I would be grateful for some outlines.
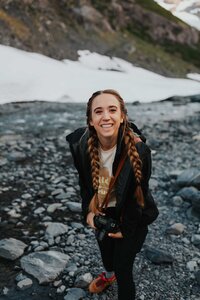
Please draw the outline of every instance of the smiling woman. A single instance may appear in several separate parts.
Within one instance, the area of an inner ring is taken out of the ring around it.
[[[114,95],[108,94],[100,94],[93,99],[91,110],[91,118],[89,124],[95,128],[100,144],[103,150],[107,150],[113,147],[117,142],[118,131],[121,123],[123,123],[123,115],[121,111],[119,102]]]
[[[133,265],[136,254],[140,251],[147,234],[148,228],[146,227],[158,217],[158,211],[155,202],[149,190],[149,181],[151,173],[151,153],[149,148],[145,143],[145,139],[135,124],[128,122],[127,113],[124,101],[120,95],[114,90],[105,90],[96,92],[92,95],[87,104],[87,128],[80,128],[66,137],[67,141],[69,142],[75,165],[79,174],[79,181],[82,200],[82,206],[84,219],[89,226],[93,228],[96,235],[104,266],[106,270],[90,283],[89,290],[92,293],[100,293],[115,281],[117,281],[118,287],[118,300],[131,300],[135,299],[135,287],[132,272]]]

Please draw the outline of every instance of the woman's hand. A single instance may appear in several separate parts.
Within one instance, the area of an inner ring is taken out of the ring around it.
[[[94,218],[95,214],[91,212],[90,211],[87,215],[87,217],[86,221],[88,225],[94,229],[96,229],[96,227],[94,225]]]
[[[108,233],[108,236],[114,238],[123,238],[123,236],[121,232],[120,231],[116,233]]]
[[[94,225],[94,216],[97,215],[103,215],[104,217],[105,214],[99,211],[97,211],[95,215],[93,212],[89,212],[87,215],[86,221],[88,225],[94,229],[96,229],[96,227]]]

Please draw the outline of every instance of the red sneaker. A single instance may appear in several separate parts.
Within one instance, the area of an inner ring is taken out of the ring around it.
[[[102,272],[99,276],[90,283],[89,287],[89,291],[92,293],[99,293],[103,291],[103,290],[109,286],[114,282],[116,281],[116,278],[114,274],[112,277],[108,278],[105,277],[105,272]]]

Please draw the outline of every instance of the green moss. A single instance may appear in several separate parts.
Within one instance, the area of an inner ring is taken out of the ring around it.
[[[187,45],[181,45],[177,43],[166,43],[165,42],[164,47],[169,53],[175,54],[180,56],[185,60],[189,62],[194,64],[195,66],[200,67],[200,44],[195,47],[190,47]]]
[[[158,44],[149,42],[143,39],[136,35],[131,34],[128,32],[126,32],[128,42],[132,39],[136,49],[133,53],[129,54],[129,60],[135,64],[155,72],[169,76],[176,77],[185,77],[186,74],[190,72],[199,72],[198,66],[196,68],[190,60],[183,59],[183,57],[177,50],[173,49],[170,51],[163,46]],[[197,66],[198,64],[198,59],[195,61]]]
[[[149,44],[149,47],[154,47],[159,44],[161,49],[162,47],[164,51],[182,58],[184,60],[195,65],[195,66],[200,67],[200,58],[199,60],[200,54],[200,43],[195,46],[191,46],[184,44],[175,43],[165,40],[159,40],[156,44],[155,42],[150,36],[148,33],[149,28],[147,27],[142,26],[139,24],[135,23],[127,26],[126,30],[132,35],[133,35],[133,39],[138,38],[142,40],[147,44],[145,45]]]
[[[176,17],[172,15],[172,13],[163,8],[159,5],[153,0],[135,0],[136,3],[146,9],[150,11],[152,11],[174,22],[177,23],[185,24],[187,26],[185,23]]]

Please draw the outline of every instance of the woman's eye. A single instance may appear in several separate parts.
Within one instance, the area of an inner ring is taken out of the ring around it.
[[[111,109],[110,110],[111,114],[112,113],[116,112],[116,110],[117,109],[113,108]]]
[[[101,114],[103,112],[100,110],[95,111],[96,114]]]

